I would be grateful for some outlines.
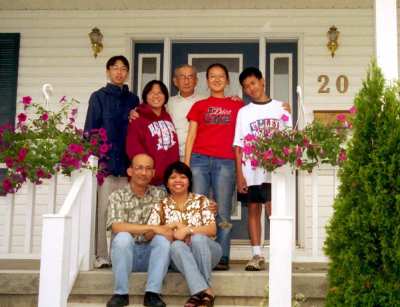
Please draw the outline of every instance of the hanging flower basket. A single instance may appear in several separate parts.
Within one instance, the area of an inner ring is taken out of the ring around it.
[[[253,168],[260,167],[270,172],[288,163],[293,170],[304,170],[311,172],[313,168],[321,164],[340,165],[346,158],[345,144],[351,128],[351,118],[356,111],[353,106],[349,111],[349,115],[341,114],[337,115],[336,122],[329,124],[324,124],[318,121],[313,122],[301,130],[295,129],[286,129],[282,130],[274,129],[268,129],[260,130],[254,134],[249,134],[245,137],[244,142],[243,153],[244,159],[249,160]]]
[[[6,164],[7,170],[0,187],[0,194],[15,193],[27,179],[35,184],[41,184],[44,179],[48,179],[58,172],[68,176],[75,170],[83,168],[92,169],[88,161],[91,155],[97,156],[103,161],[109,148],[105,129],[100,129],[92,132],[88,135],[84,135],[82,130],[75,126],[75,121],[78,101],[73,99],[68,102],[64,96],[60,101],[60,109],[56,112],[51,111],[39,104],[33,103],[31,97],[25,95],[21,102],[24,106],[24,111],[17,115],[17,124],[15,128],[9,125],[0,127],[0,161]],[[103,162],[95,170],[100,184],[106,174]]]

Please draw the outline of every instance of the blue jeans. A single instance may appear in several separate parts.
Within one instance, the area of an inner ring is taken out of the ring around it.
[[[185,242],[177,240],[171,244],[171,249],[172,267],[175,268],[184,275],[191,295],[195,294],[211,287],[211,274],[212,270],[218,263],[221,257],[222,251],[220,245],[206,236],[201,234],[196,234],[191,237],[191,244],[186,244]]]
[[[229,259],[230,253],[230,235],[232,226],[231,221],[232,202],[235,190],[235,164],[234,160],[228,159],[217,158],[199,154],[193,153],[191,157],[191,161],[190,163],[193,174],[193,192],[205,195],[208,197],[210,196],[210,187],[212,192],[212,196],[215,200],[218,206],[217,225],[217,242],[219,242],[222,248],[222,257]]]
[[[150,243],[136,243],[131,234],[126,232],[121,232],[116,234],[112,241],[111,248],[112,269],[114,277],[114,294],[128,294],[129,286],[129,277],[132,272],[148,272],[146,291],[157,293],[161,293],[162,285],[170,263],[170,243],[164,236],[156,235]]]

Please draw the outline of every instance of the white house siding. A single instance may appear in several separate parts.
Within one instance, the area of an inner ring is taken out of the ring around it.
[[[223,39],[245,38],[257,39],[262,36],[268,39],[280,39],[295,38],[299,39],[299,83],[303,88],[305,105],[308,118],[312,117],[312,110],[348,109],[352,104],[353,97],[359,88],[374,50],[374,14],[372,9],[326,9],[248,10],[184,10],[96,11],[0,11],[0,32],[21,32],[21,43],[18,88],[18,96],[31,95],[37,102],[42,99],[40,89],[43,83],[51,83],[54,88],[54,97],[51,107],[56,109],[58,98],[64,95],[78,99],[81,103],[79,109],[78,125],[83,126],[89,93],[105,84],[105,61],[113,55],[123,54],[131,58],[131,39],[143,39],[147,38],[160,39],[167,37],[174,39],[218,38]],[[307,252],[310,248],[310,218],[311,214],[310,187],[306,180],[300,187],[300,193],[305,196],[300,202],[300,242]],[[323,187],[319,212],[320,243],[325,235],[322,227],[331,213],[331,204],[332,192],[324,189],[330,185],[328,180],[320,182]],[[97,59],[93,58],[87,35],[94,26],[99,27],[104,35],[104,49]],[[331,25],[336,25],[341,34],[339,40],[340,46],[335,57],[331,58],[326,47],[327,40],[326,33]],[[336,77],[343,74],[348,77],[350,86],[346,94],[339,94],[335,88]],[[330,79],[329,87],[332,91],[328,94],[318,94],[319,84],[317,80],[320,74],[327,74]],[[14,210],[22,215],[22,207],[25,193],[21,192]],[[39,250],[40,225],[35,230],[34,250]],[[17,217],[19,225],[15,225],[15,236],[23,231],[23,218]],[[13,248],[15,252],[20,251],[22,244],[16,236]],[[46,209],[36,209],[37,214]],[[40,208],[47,206],[44,200]],[[21,110],[19,104],[17,112]]]

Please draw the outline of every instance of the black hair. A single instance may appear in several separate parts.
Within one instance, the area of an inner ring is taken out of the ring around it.
[[[209,65],[206,71],[206,77],[208,80],[209,74],[209,72],[212,68],[217,67],[221,68],[224,72],[226,76],[226,78],[229,82],[229,74],[228,70],[226,66],[220,63],[215,63],[213,64]]]
[[[150,80],[145,86],[142,92],[142,99],[143,103],[147,104],[147,96],[148,94],[152,89],[154,85],[159,85],[160,89],[163,94],[165,98],[164,106],[166,104],[167,104],[169,97],[169,95],[168,90],[166,86],[162,81],[156,80]]]
[[[192,187],[193,183],[192,178],[192,172],[189,166],[188,166],[184,163],[180,161],[176,161],[169,165],[166,169],[164,173],[163,183],[166,188],[167,192],[170,193],[170,191],[168,187],[168,181],[170,177],[174,172],[176,173],[185,175],[188,179],[189,180],[189,184],[188,191],[192,193]]]
[[[247,68],[243,70],[239,76],[239,81],[242,86],[245,79],[251,76],[253,76],[257,78],[259,80],[263,78],[262,75],[261,71],[258,68],[254,67],[247,67]]]
[[[125,56],[121,55],[116,55],[118,56],[114,56],[109,59],[106,64],[106,69],[109,70],[111,66],[115,65],[117,61],[121,61],[124,65],[125,66],[126,66],[128,70],[128,72],[130,67],[128,59]]]

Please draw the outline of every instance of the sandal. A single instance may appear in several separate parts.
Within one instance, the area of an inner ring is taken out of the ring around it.
[[[184,307],[196,307],[201,306],[201,305],[203,302],[202,298],[203,294],[203,292],[202,292],[195,294],[190,297],[189,298],[186,302],[185,301]]]
[[[209,294],[204,291],[201,294],[201,301],[199,306],[204,307],[212,307],[214,306],[215,296],[213,296]]]

